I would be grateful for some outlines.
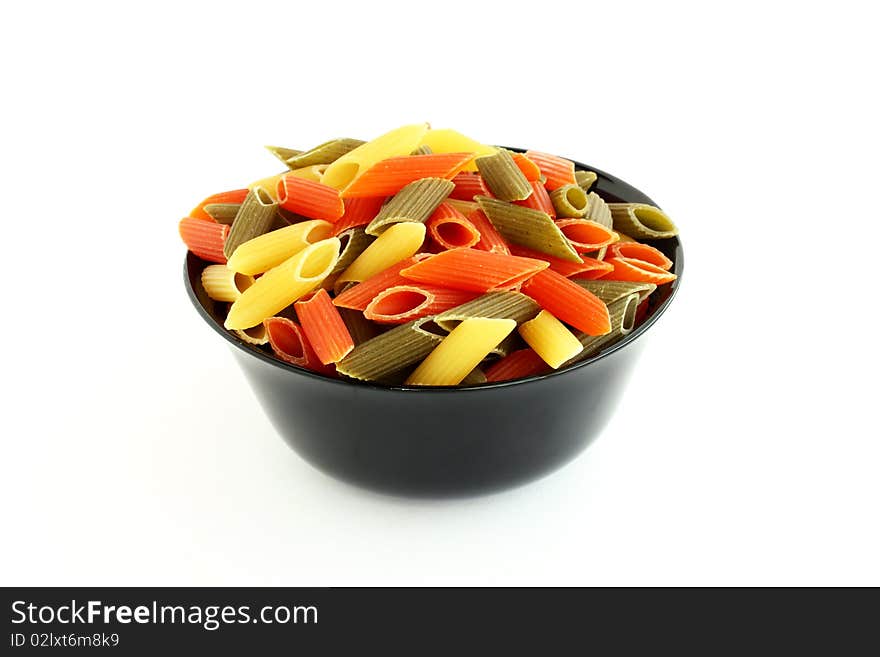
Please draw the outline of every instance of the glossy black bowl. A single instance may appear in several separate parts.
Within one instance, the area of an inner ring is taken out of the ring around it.
[[[642,337],[669,305],[680,284],[684,261],[678,238],[651,242],[673,260],[677,280],[658,289],[650,298],[647,318],[622,340],[593,357],[562,371],[521,380],[458,389],[390,387],[327,378],[275,359],[268,351],[245,343],[222,328],[223,320],[202,288],[199,275],[206,263],[189,253],[183,271],[188,294],[203,320],[232,345],[234,354],[276,430],[299,455],[324,472],[346,481],[386,493],[436,497],[480,494],[520,484],[549,473],[574,458],[597,437],[615,411],[644,343]],[[607,201],[653,203],[647,196],[618,178],[577,162],[577,167],[595,171],[599,177],[593,189]]]

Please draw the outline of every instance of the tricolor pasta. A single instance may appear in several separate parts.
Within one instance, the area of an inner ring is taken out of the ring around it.
[[[426,124],[412,124],[367,141],[350,138],[335,139],[306,150],[277,146],[266,147],[289,170],[268,175],[240,188],[207,196],[180,221],[179,232],[189,251],[204,262],[199,282],[226,329],[246,346],[322,376],[394,386],[477,386],[547,374],[600,354],[639,325],[676,275],[664,241],[678,234],[674,224],[660,208],[607,195],[608,177],[576,167],[571,160],[539,151],[518,152],[484,144],[450,129],[433,130]]]

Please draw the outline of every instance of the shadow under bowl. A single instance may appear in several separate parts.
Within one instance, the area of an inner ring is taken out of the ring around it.
[[[677,280],[660,288],[649,299],[649,310],[644,321],[620,341],[581,363],[543,376],[465,388],[390,387],[324,377],[274,358],[268,350],[248,344],[224,329],[221,308],[205,295],[199,276],[206,263],[189,252],[184,267],[184,280],[190,299],[206,323],[231,344],[234,355],[271,422],[287,444],[312,465],[333,477],[383,493],[424,497],[466,496],[492,492],[524,483],[547,474],[573,459],[599,435],[617,408],[644,343],[643,336],[670,304],[680,284],[684,258],[679,238],[650,242],[672,260]],[[655,203],[640,191],[612,175],[576,162],[577,168],[594,171],[599,175],[593,189],[608,202]]]

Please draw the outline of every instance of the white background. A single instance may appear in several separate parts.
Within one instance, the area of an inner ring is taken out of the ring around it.
[[[0,306],[3,344],[0,583],[9,585],[708,584],[880,584],[878,400],[878,127],[876,22],[860,3],[509,3],[499,12],[475,3],[285,3],[5,3],[0,13],[3,302]],[[687,252],[686,276],[680,296],[654,329],[620,412],[588,452],[550,477],[510,492],[462,501],[418,501],[380,496],[339,483],[311,469],[274,434],[223,342],[194,313],[182,286],[177,221],[202,197],[276,172],[278,165],[261,147],[268,142],[302,148],[335,136],[372,137],[398,125],[424,120],[494,143],[532,147],[573,157],[619,175],[652,196],[678,221]]]

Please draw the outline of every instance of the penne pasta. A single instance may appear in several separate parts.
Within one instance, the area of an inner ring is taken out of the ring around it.
[[[209,221],[213,218],[203,210],[207,205],[231,203],[232,204],[241,204],[244,200],[248,193],[249,189],[238,189],[214,194],[206,198],[187,215],[196,219],[200,219]]]
[[[542,182],[537,181],[530,182],[533,190],[532,193],[527,199],[520,201],[516,201],[515,204],[520,206],[534,209],[546,213],[552,218],[556,218],[556,210],[550,196]]]
[[[568,261],[579,263],[581,258],[560,229],[546,213],[498,200],[480,196],[477,201],[483,211],[496,229],[507,241]]]
[[[401,324],[452,309],[474,298],[475,293],[430,285],[409,283],[391,287],[379,293],[369,302],[364,311],[365,318],[383,324]]]
[[[214,222],[231,225],[241,206],[241,203],[213,203],[204,206],[203,210]]]
[[[626,242],[613,244],[609,248],[608,257],[618,257],[639,260],[653,265],[667,271],[672,267],[672,261],[668,258],[659,250],[649,245],[635,242]]]
[[[322,176],[328,165],[324,164],[303,167],[292,170],[285,175],[305,179],[315,182],[320,182]]]
[[[480,234],[480,240],[475,246],[476,249],[505,255],[510,255],[511,251],[508,245],[500,234],[478,206],[468,215],[468,219]]]
[[[465,201],[472,202],[476,195],[493,196],[480,173],[472,172],[463,172],[453,176],[452,181],[455,186],[448,198]]]
[[[431,148],[434,153],[467,152],[473,153],[477,156],[487,155],[495,152],[496,148],[482,144],[456,131],[449,129],[432,130],[427,131],[422,138],[420,143]],[[477,169],[472,160],[464,169],[472,172]]]
[[[613,270],[613,266],[593,258],[581,256],[582,263],[575,263],[563,260],[522,247],[513,244],[511,248],[511,253],[516,256],[546,260],[549,264],[549,269],[557,272],[568,278],[586,279],[593,279],[600,278]]]
[[[350,138],[341,138],[325,142],[305,152],[277,147],[266,147],[292,170],[318,165],[328,165],[365,143],[364,141]]]
[[[284,361],[310,370],[329,375],[334,374],[334,368],[321,363],[300,326],[290,319],[285,317],[271,317],[263,322],[270,346],[276,355]]]
[[[551,368],[556,369],[582,351],[583,347],[577,337],[559,320],[546,310],[542,310],[535,318],[518,326],[519,333],[525,341]]]
[[[179,224],[179,235],[189,250],[197,256],[210,262],[225,264],[227,260],[224,251],[224,246],[228,239],[230,227],[226,225],[190,217],[181,220]]]
[[[471,221],[455,208],[445,202],[440,204],[428,220],[426,226],[430,235],[435,242],[445,249],[474,247],[481,239],[481,234]]]
[[[334,235],[337,235],[350,228],[367,225],[375,218],[385,201],[385,197],[371,197],[369,198],[362,198],[348,199],[344,200],[344,215],[334,225]]]
[[[430,318],[423,318],[394,328],[358,345],[347,356],[337,363],[336,368],[338,372],[352,378],[371,381],[377,381],[411,366],[425,358],[442,340],[441,336],[432,333],[422,327],[430,322]]]
[[[320,220],[309,220],[265,233],[242,244],[232,253],[227,264],[230,269],[243,274],[256,275],[270,270],[310,245],[330,237],[333,224]]]
[[[361,197],[388,196],[396,194],[409,184],[425,178],[433,178],[452,179],[469,162],[473,159],[473,153],[439,154],[413,155],[390,158],[379,162],[366,171],[342,191],[342,196],[346,198]]]
[[[574,163],[564,158],[538,151],[529,150],[524,154],[539,167],[542,174],[545,178],[545,186],[550,192],[566,184],[576,184],[574,168]]]
[[[406,385],[418,385],[451,386],[459,384],[516,326],[516,321],[505,319],[470,318],[463,321],[435,348],[406,380]]]
[[[541,357],[532,348],[525,348],[513,352],[501,359],[485,370],[486,382],[495,382],[504,381],[544,374],[550,369]]]
[[[337,283],[342,283],[350,281],[359,282],[366,280],[397,263],[414,255],[423,244],[426,232],[424,224],[407,222],[393,225],[386,230],[360,254],[348,268],[337,278]]]
[[[585,218],[595,222],[609,229],[613,229],[612,215],[607,203],[593,191],[588,194],[588,211]]]
[[[289,174],[282,177],[277,184],[277,197],[280,207],[286,210],[306,217],[334,222],[341,218],[344,212],[344,203],[337,190],[317,182]]]
[[[378,235],[395,223],[406,222],[422,223],[428,219],[453,188],[453,182],[440,178],[424,178],[408,184],[395,195],[381,209],[374,219],[367,225],[366,232],[371,235]]]
[[[539,167],[530,159],[521,153],[508,151],[513,159],[514,162],[529,182],[538,181],[540,180],[542,175]]]
[[[253,277],[233,271],[228,266],[220,264],[208,265],[202,272],[201,277],[202,286],[210,299],[217,301],[231,303],[237,300],[245,290],[254,283]]]
[[[568,240],[573,248],[579,253],[586,253],[596,251],[613,243],[618,239],[613,231],[598,223],[583,219],[561,219],[555,223]]]
[[[531,297],[542,307],[564,322],[590,335],[602,335],[608,333],[611,329],[607,307],[598,297],[560,274],[551,270],[538,273],[523,285],[523,293]]]
[[[637,309],[639,305],[639,295],[634,293],[617,300],[609,305],[609,318],[611,329],[609,333],[601,336],[594,336],[584,333],[578,333],[577,338],[584,349],[572,359],[562,365],[566,366],[584,360],[598,353],[604,348],[616,342],[632,330],[635,323]]]
[[[330,238],[318,242],[307,247],[264,274],[232,304],[224,325],[228,329],[247,329],[276,314],[317,287],[332,269],[339,255],[340,241],[336,238]]]
[[[258,325],[244,330],[236,330],[232,332],[243,341],[249,344],[260,346],[267,344],[269,342],[267,330],[263,324]]]
[[[671,219],[657,207],[651,205],[635,203],[609,203],[608,207],[612,214],[614,230],[621,231],[634,238],[649,239],[659,239],[673,237],[679,233]]]
[[[391,157],[407,155],[420,145],[429,125],[425,123],[405,126],[391,131],[371,141],[362,144],[330,163],[321,179],[322,183],[339,190],[345,188],[361,174],[377,163]]]
[[[639,295],[639,302],[643,301],[652,293],[657,289],[656,285],[651,283],[620,281],[598,280],[577,280],[576,283],[593,293],[609,306],[616,301],[635,293]]]
[[[497,289],[507,289],[523,282],[550,265],[543,261],[462,248],[442,252],[400,271],[403,277],[414,281],[481,293]]]
[[[320,289],[308,299],[295,302],[294,307],[302,329],[321,363],[325,365],[339,361],[354,349],[355,344],[344,322],[337,309],[333,304],[326,290]]]
[[[287,159],[291,158],[304,152],[302,150],[290,149],[285,147],[266,145],[265,148],[278,159],[285,164],[287,164]]]
[[[329,290],[334,288],[336,282],[340,274],[348,268],[376,238],[366,235],[363,226],[349,229],[338,235],[341,244],[340,251],[340,255],[333,269],[322,284],[322,287]]]
[[[348,309],[349,308],[338,308],[339,314],[346,326],[355,346],[359,345],[365,342],[379,334],[379,329],[376,325],[365,318],[362,312]]]
[[[618,281],[646,282],[660,285],[676,280],[676,275],[648,262],[632,258],[611,257],[606,260],[614,269],[602,279]]]
[[[556,212],[556,217],[579,218],[583,218],[588,213],[588,198],[587,194],[580,186],[573,184],[567,184],[556,189],[549,195]]]
[[[453,207],[467,217],[474,211],[479,209],[477,202],[459,200],[448,197],[444,202]]]
[[[593,171],[577,170],[575,173],[575,180],[577,185],[580,186],[583,190],[588,192],[593,185],[594,185],[598,178],[597,174]]]
[[[518,324],[531,320],[542,310],[535,301],[523,294],[511,291],[497,291],[487,293],[451,309],[437,314],[434,321],[442,329],[448,332],[453,330],[461,321],[471,318],[506,319],[514,320]]]
[[[397,285],[404,285],[412,282],[400,275],[400,271],[418,262],[414,256],[403,260],[383,270],[362,282],[358,283],[338,294],[333,303],[339,307],[360,311],[364,311],[369,303],[382,291]]]
[[[231,256],[237,247],[244,243],[269,231],[276,220],[278,207],[276,200],[271,197],[259,186],[250,191],[242,203],[238,213],[233,221],[229,235],[224,246],[224,253],[227,258]]]
[[[494,197],[503,201],[516,201],[528,198],[532,192],[532,186],[515,162],[509,151],[499,148],[495,153],[476,158],[475,162],[482,177]]]

